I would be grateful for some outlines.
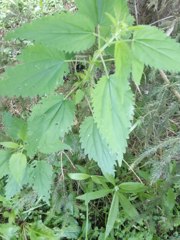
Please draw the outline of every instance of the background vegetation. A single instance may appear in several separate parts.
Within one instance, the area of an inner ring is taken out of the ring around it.
[[[176,240],[180,239],[180,163],[179,159],[180,153],[180,110],[179,106],[180,100],[176,93],[180,92],[180,74],[167,74],[169,81],[157,71],[146,68],[140,89],[135,88],[136,96],[136,108],[135,119],[136,127],[131,135],[127,152],[125,157],[127,164],[117,170],[116,182],[120,184],[121,182],[137,180],[137,175],[148,187],[145,194],[128,194],[129,198],[138,211],[139,217],[136,221],[122,208],[116,221],[115,226],[108,239],[137,240],[162,240],[169,239]],[[77,172],[93,175],[100,175],[99,169],[94,162],[88,161],[77,145],[78,140],[75,130],[73,135],[69,136],[69,141],[73,144],[74,148],[71,154],[63,155],[53,154],[46,160],[56,166],[53,170],[53,179],[54,183],[51,189],[51,197],[49,205],[40,199],[32,189],[24,189],[20,194],[16,194],[13,198],[7,197],[7,188],[5,193],[4,186],[7,178],[2,178],[0,184],[0,239],[31,239],[35,240],[58,239],[85,239],[85,233],[87,220],[86,211],[86,206],[75,198],[84,192],[89,192],[101,189],[96,180],[74,181],[69,178],[68,173]],[[16,64],[16,57],[27,42],[17,41],[9,42],[4,39],[5,33],[24,23],[48,14],[64,11],[75,11],[76,7],[73,1],[48,0],[44,1],[29,0],[25,1],[17,0],[6,1],[1,0],[0,5],[0,73],[4,72],[7,66]],[[129,1],[130,7],[138,23],[153,24],[162,28],[179,41],[180,37],[179,5],[177,1],[160,0],[142,1]],[[89,224],[88,239],[104,239],[105,228],[111,201],[111,196],[90,202],[88,218]],[[8,111],[14,116],[20,116],[25,119],[29,114],[33,105],[38,100],[15,98],[11,99],[4,98],[0,99],[0,112]],[[0,127],[0,142],[9,139],[6,125],[1,118]],[[72,66],[72,72],[81,72],[81,66]],[[112,183],[111,179],[105,179],[106,184],[110,186]],[[82,116],[85,109],[81,109],[78,114]],[[68,81],[72,81],[70,73]]]

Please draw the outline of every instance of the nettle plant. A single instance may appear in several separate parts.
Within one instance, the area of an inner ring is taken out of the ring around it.
[[[129,13],[127,2],[123,0],[76,0],[78,11],[74,13],[65,13],[47,16],[24,25],[7,35],[7,39],[25,39],[31,41],[18,58],[18,65],[7,68],[0,81],[0,96],[14,97],[39,97],[40,101],[32,108],[31,114],[26,121],[11,116],[7,113],[3,114],[3,120],[6,132],[13,141],[2,142],[1,145],[5,148],[0,150],[1,177],[8,175],[6,194],[10,197],[19,191],[25,184],[29,184],[47,203],[49,199],[49,192],[53,173],[51,164],[41,158],[49,154],[71,151],[71,146],[66,143],[66,136],[71,133],[72,126],[79,130],[80,144],[88,158],[95,160],[101,169],[103,174],[115,175],[115,169],[116,165],[122,166],[123,156],[126,151],[128,138],[133,126],[133,117],[135,102],[135,98],[130,85],[130,78],[138,86],[142,77],[145,65],[159,69],[178,72],[180,65],[180,48],[178,43],[167,37],[165,33],[155,27],[142,25],[134,26],[134,19]],[[73,64],[83,64],[86,68],[80,73],[71,71]],[[76,114],[82,106],[87,106],[83,117]]]

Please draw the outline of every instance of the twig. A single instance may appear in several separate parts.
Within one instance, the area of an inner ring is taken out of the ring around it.
[[[138,24],[139,23],[138,16],[137,2],[138,1],[134,0],[134,7],[135,11],[136,23]]]
[[[170,89],[177,98],[180,103],[180,93],[169,84],[171,84],[170,81],[167,76],[163,70],[159,70],[161,76],[164,81],[169,87]]]
[[[139,181],[139,182],[143,184],[142,180],[140,178],[136,173],[132,167],[124,160],[122,161],[128,166],[129,170],[133,172],[133,173],[137,178]]]

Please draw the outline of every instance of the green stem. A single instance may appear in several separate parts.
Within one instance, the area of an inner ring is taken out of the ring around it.
[[[88,221],[89,209],[88,202],[86,205],[86,236],[85,240],[88,240]]]

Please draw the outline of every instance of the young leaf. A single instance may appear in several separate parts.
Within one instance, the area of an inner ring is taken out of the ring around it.
[[[133,80],[138,87],[140,84],[141,79],[143,74],[144,66],[144,64],[136,58],[134,57],[132,61],[132,76]]]
[[[13,139],[17,140],[20,139],[24,141],[26,139],[27,131],[27,124],[23,119],[12,116],[10,113],[6,112],[4,114],[3,112],[2,120],[5,130],[6,134]]]
[[[95,30],[94,25],[89,18],[83,15],[78,14],[72,15],[74,14],[66,13],[68,14],[63,14],[51,16],[42,17],[41,19],[36,20],[31,23],[26,24],[21,27],[13,32],[9,33],[7,37],[8,39],[13,38],[22,38],[31,40],[35,40],[36,42],[41,43],[50,47],[58,49],[62,51],[73,52],[77,52],[85,50],[91,47],[95,42],[95,38],[94,34]],[[82,23],[83,20],[83,25]]]
[[[122,79],[114,74],[109,77],[102,77],[94,90],[93,95],[93,101],[94,117],[101,134],[105,137],[106,140],[113,152],[118,154],[119,165],[121,165],[122,161],[127,145],[127,140],[129,132],[131,125],[131,121],[133,117],[133,106],[134,102],[133,99],[133,95],[131,91],[128,86],[128,82],[127,79]]]
[[[176,72],[180,71],[180,44],[176,43],[175,40],[169,38],[160,30],[154,27],[148,26],[141,26],[141,28],[137,29],[134,33],[134,35],[132,43],[132,50],[135,57],[140,61],[144,63],[149,66],[164,70],[174,71]]]
[[[124,197],[126,196],[120,193],[119,194],[119,201],[124,211],[127,215],[128,216],[133,219],[136,220],[138,219],[139,215],[136,209],[131,203],[128,198]]]
[[[38,150],[41,152],[50,153],[54,151],[53,144],[57,145],[58,140],[60,142],[59,138],[64,136],[65,133],[68,132],[73,123],[74,115],[75,108],[73,103],[68,100],[64,100],[64,98],[61,94],[57,96],[50,96],[44,99],[37,105],[33,108],[32,113],[28,121],[28,132],[27,147],[27,151],[29,156],[33,156]]]
[[[15,149],[16,149],[20,146],[16,143],[14,142],[0,142],[0,145],[6,148]]]
[[[53,175],[52,166],[47,162],[42,160],[36,162],[36,165],[31,174],[31,177],[30,182],[33,186],[33,189],[37,192],[38,196],[44,200],[45,202],[49,203],[50,194],[50,190],[52,182],[52,173]]]
[[[109,1],[105,0],[76,0],[77,5],[80,13],[85,15],[89,17],[93,22],[95,26],[100,25],[110,25],[110,21],[106,14],[107,13],[112,16],[117,18],[119,21],[123,21],[132,24],[132,18],[129,14],[129,10],[127,4],[128,3],[124,0],[118,1],[120,0],[113,0]]]
[[[9,161],[11,154],[10,152],[4,150],[0,150],[0,179],[5,176],[9,174]]]
[[[68,66],[65,62],[65,55],[56,49],[52,49],[45,47],[41,45],[37,45],[35,46],[31,46],[25,49],[18,59],[21,64],[19,64],[14,67],[8,68],[4,75],[4,79],[0,81],[0,96],[21,96],[25,97],[30,96],[42,95],[51,93],[57,86],[63,84],[63,77],[64,73],[68,71]]]
[[[146,187],[145,188],[144,184],[137,182],[125,182],[119,185],[119,187],[121,192],[130,193],[136,193],[145,191]]]
[[[11,174],[15,181],[19,184],[21,184],[22,180],[24,176],[25,171],[27,163],[27,160],[26,155],[25,155],[22,153],[16,153],[12,154],[9,160],[9,169]]]
[[[114,166],[116,163],[116,159],[117,159],[115,155],[111,153],[106,142],[101,136],[97,127],[97,126],[92,117],[88,117],[82,124],[81,126],[80,133],[80,139],[82,146],[82,147],[87,155],[88,155],[89,159],[92,159],[96,161],[101,169],[103,173],[108,173],[114,175]]]
[[[104,189],[102,190],[101,190],[93,192],[89,192],[77,197],[78,200],[82,200],[86,202],[87,205],[90,201],[105,197],[106,196],[113,191],[110,189]]]
[[[90,175],[83,173],[70,173],[68,174],[71,179],[79,181],[81,180],[85,180],[91,177]]]
[[[119,199],[118,192],[115,192],[113,196],[112,202],[111,205],[108,216],[108,218],[106,226],[105,238],[107,238],[112,230],[116,220],[117,220],[117,217],[119,213]]]

